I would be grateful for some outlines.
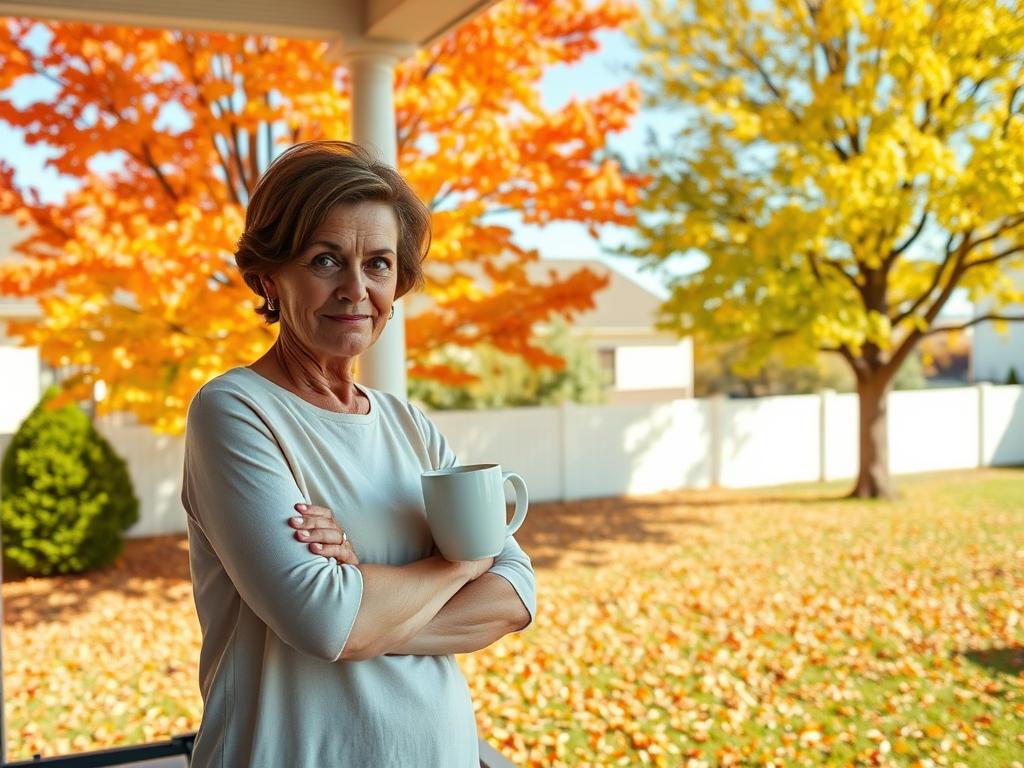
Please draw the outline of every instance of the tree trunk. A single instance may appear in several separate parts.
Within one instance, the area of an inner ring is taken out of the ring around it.
[[[849,496],[856,498],[893,498],[894,491],[889,470],[889,460],[887,426],[887,396],[889,388],[889,381],[878,381],[882,378],[878,375],[858,380],[859,420],[859,471],[856,483]]]

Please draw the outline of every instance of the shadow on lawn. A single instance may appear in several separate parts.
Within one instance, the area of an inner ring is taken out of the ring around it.
[[[985,668],[989,671],[1013,676],[1017,676],[1024,672],[1024,647],[1018,646],[1003,648],[997,648],[974,651],[968,651],[961,653],[965,658],[977,665]]]
[[[539,503],[532,506],[526,523],[516,537],[538,568],[555,567],[567,560],[587,567],[600,567],[614,554],[614,545],[653,543],[685,543],[697,530],[717,527],[722,521],[720,509],[732,509],[740,513],[744,507],[763,507],[767,505],[808,505],[841,501],[841,497],[833,496],[788,494],[707,490],[664,494],[655,496],[627,498],[601,498],[563,503]]]
[[[153,594],[154,582],[188,583],[190,579],[188,560],[187,540],[183,534],[128,540],[115,563],[103,569],[80,574],[45,577],[21,577],[4,573],[3,614],[4,624],[30,626],[40,623],[59,622],[87,612],[93,599],[100,594],[114,592],[123,597],[139,597]]]

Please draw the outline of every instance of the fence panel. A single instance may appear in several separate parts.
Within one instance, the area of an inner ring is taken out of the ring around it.
[[[681,400],[652,405],[574,406],[567,411],[566,498],[573,499],[630,494],[639,494],[686,487],[707,487],[711,482],[711,407],[707,401]]]
[[[858,470],[859,449],[858,438],[858,420],[859,408],[856,394],[847,393],[839,394],[828,392],[822,394],[823,402],[824,423],[822,427],[823,454],[822,480],[829,481],[856,477]]]
[[[437,412],[430,414],[464,463],[495,462],[526,477],[533,500],[577,499],[707,487],[717,480],[722,486],[740,488],[853,477],[857,468],[857,396],[827,392],[819,395],[762,398],[757,400],[691,399],[651,404],[526,408],[485,411]],[[889,400],[890,460],[893,474],[996,465],[1024,465],[1024,387],[985,385],[955,389],[894,392]],[[128,534],[138,536],[185,531],[185,517],[179,501],[184,441],[180,437],[158,436],[128,420],[112,417],[99,420],[98,427],[127,461],[141,504],[140,521]],[[10,442],[11,434],[0,434],[0,450]]]
[[[890,470],[895,474],[978,467],[979,453],[978,387],[892,392],[888,398]]]
[[[983,465],[997,466],[1024,465],[1024,386],[988,386],[983,389],[982,424],[983,443],[981,456]]]
[[[821,449],[821,398],[818,394],[797,396],[770,397],[747,400],[727,400],[722,403],[721,486],[739,488],[789,483],[817,481],[820,477]]]
[[[482,463],[501,463],[503,470],[520,473],[527,481],[531,499],[538,501],[560,499],[562,495],[562,420],[561,409],[553,407],[491,410],[487,411],[463,411],[431,412],[430,417],[445,436],[463,464]]]
[[[146,426],[112,424],[110,420],[100,418],[97,422],[97,428],[111,443],[119,454],[126,460],[140,504],[140,519],[129,531],[128,536],[136,537],[185,532],[185,513],[180,501],[182,472],[184,453],[184,440],[179,437],[155,434]]]

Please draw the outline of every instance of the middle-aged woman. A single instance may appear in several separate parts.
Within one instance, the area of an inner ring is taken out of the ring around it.
[[[421,263],[429,246],[429,213],[399,174],[353,144],[310,141],[287,150],[266,171],[251,196],[235,259],[247,284],[263,299],[258,311],[269,322],[280,322],[279,338],[262,358],[212,379],[194,398],[188,416],[182,501],[187,513],[193,590],[201,628],[200,685],[205,707],[191,760],[192,768],[283,768],[384,767],[478,768],[476,724],[468,688],[452,654],[477,650],[533,621],[536,585],[529,560],[511,536],[496,559],[474,562],[448,562],[436,554],[423,510],[420,473],[456,464],[456,457],[432,422],[405,400],[354,383],[353,361],[376,341],[391,316],[394,300],[422,282]]]

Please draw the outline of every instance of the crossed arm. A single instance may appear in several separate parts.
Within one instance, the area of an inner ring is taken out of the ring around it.
[[[189,409],[182,502],[202,537],[196,547],[207,547],[248,607],[285,642],[302,653],[329,661],[367,659],[386,654],[443,655],[480,649],[528,623],[531,616],[512,583],[525,590],[523,600],[532,600],[532,573],[527,559],[510,538],[506,562],[483,561],[451,563],[437,555],[400,566],[361,564],[327,508],[295,505],[302,522],[291,519],[294,535],[320,557],[311,558],[285,536],[281,501],[301,493],[274,434],[244,394],[215,388],[199,392]],[[219,599],[208,578],[197,583],[197,605],[211,597]]]
[[[358,556],[328,508],[311,505],[296,505],[301,516],[289,519],[296,538],[307,544],[311,552],[359,567],[363,580],[362,602],[341,659],[360,660],[382,655],[441,655],[472,652],[486,647],[507,634],[523,629],[530,622],[530,614],[510,582],[501,576],[488,571],[493,563],[493,557],[482,561],[451,563],[436,555],[401,567],[359,564]]]

